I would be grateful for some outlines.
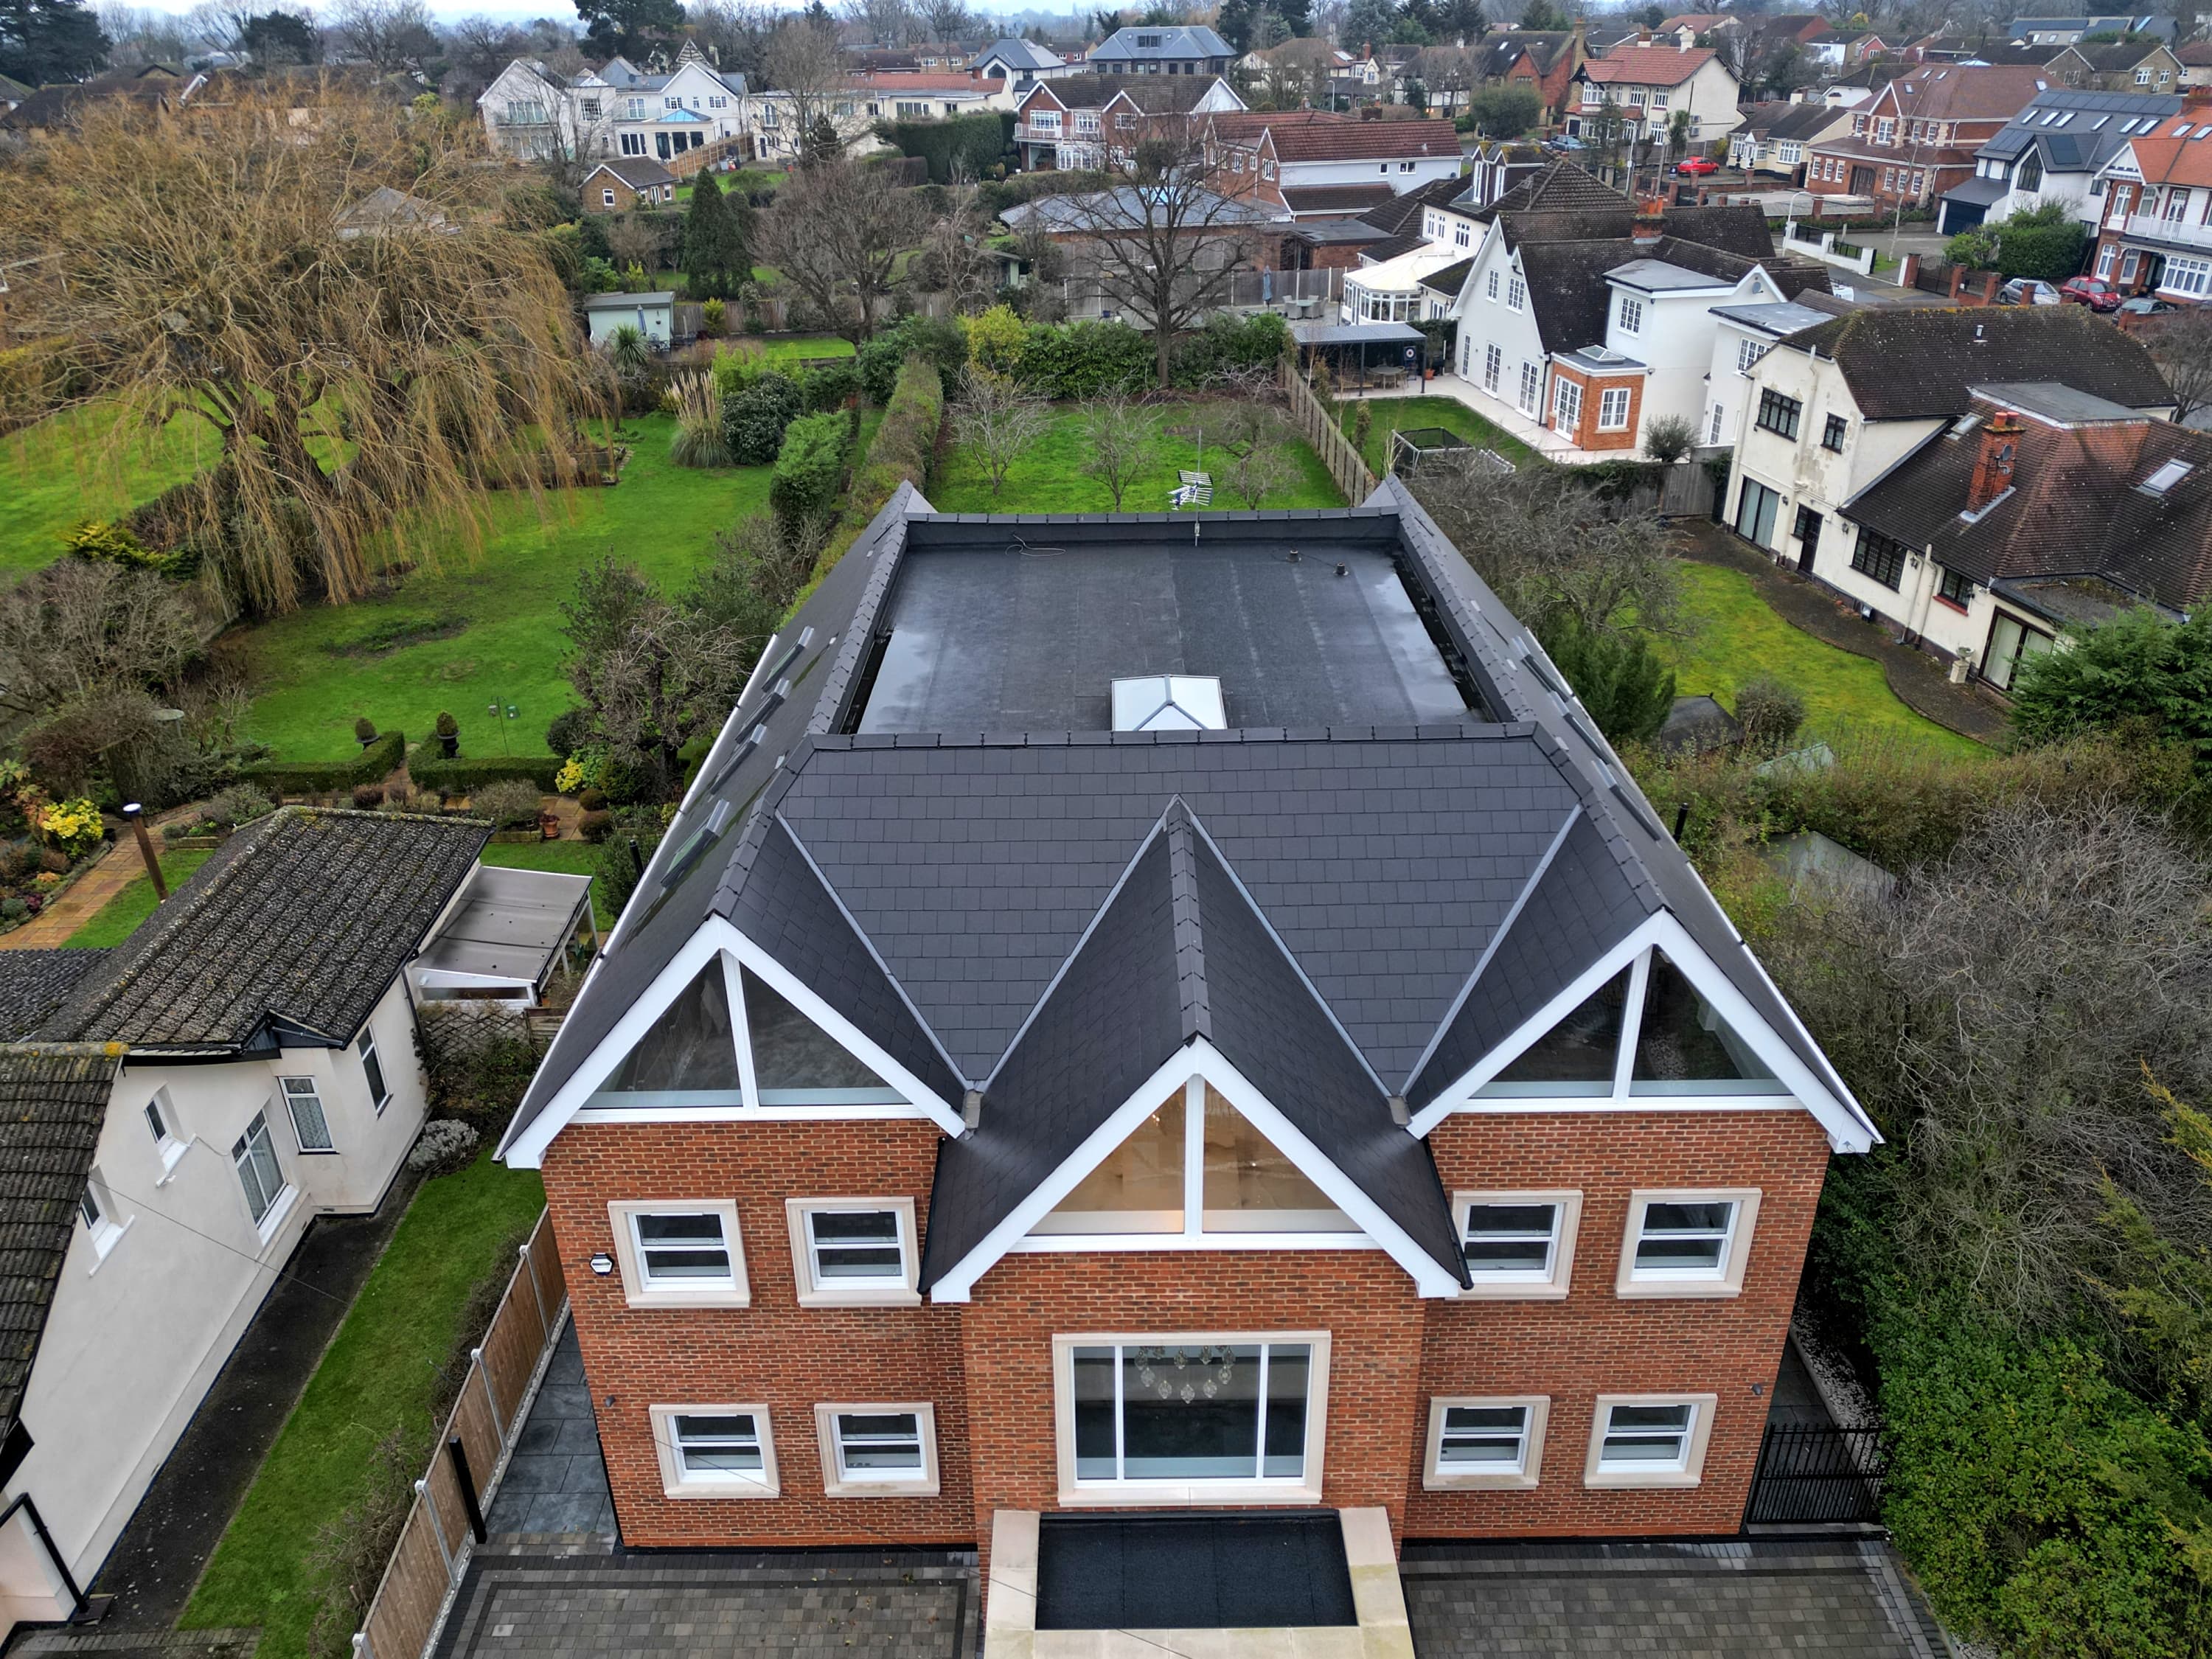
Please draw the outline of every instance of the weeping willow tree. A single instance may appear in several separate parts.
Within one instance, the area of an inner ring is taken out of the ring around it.
[[[0,397],[15,421],[96,405],[115,457],[178,417],[205,423],[218,438],[222,459],[167,501],[169,523],[250,608],[283,611],[318,595],[342,603],[364,592],[380,556],[422,562],[478,532],[488,488],[557,489],[572,479],[576,422],[607,409],[604,370],[580,347],[564,289],[540,245],[497,212],[500,172],[489,165],[473,126],[452,126],[433,112],[331,93],[303,111],[252,99],[155,112],[119,99],[86,106],[74,130],[45,137],[16,161],[0,196],[0,266],[9,267],[9,325],[22,346],[0,355]]]

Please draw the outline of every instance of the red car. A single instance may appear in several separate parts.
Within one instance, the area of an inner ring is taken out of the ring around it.
[[[1720,164],[1707,157],[1690,157],[1677,164],[1674,170],[1678,175],[1691,176],[1702,176],[1717,173],[1720,169]]]
[[[2094,313],[2106,313],[2118,311],[2123,296],[2110,283],[2097,277],[2076,276],[2058,286],[2062,302],[2088,305]]]

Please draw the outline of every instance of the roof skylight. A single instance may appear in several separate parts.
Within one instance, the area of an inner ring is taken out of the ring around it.
[[[2169,491],[2193,470],[2192,464],[2179,460],[2169,460],[2163,463],[2145,479],[2140,487],[2148,493],[2162,495]]]
[[[1153,676],[1115,680],[1112,684],[1112,729],[1117,732],[1195,730],[1224,730],[1228,726],[1219,678],[1215,677]]]

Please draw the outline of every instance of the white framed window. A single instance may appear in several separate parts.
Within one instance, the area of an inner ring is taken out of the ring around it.
[[[1736,368],[1739,374],[1747,374],[1765,353],[1765,348],[1758,341],[1747,338],[1739,342]]]
[[[729,1200],[611,1201],[609,1211],[626,1298],[631,1306],[684,1307],[743,1307],[750,1304],[750,1294],[736,1205]]]
[[[1068,1505],[1151,1504],[1188,1502],[1321,1501],[1329,1343],[1327,1332],[1065,1335],[1054,1338],[1060,1502]]]
[[[1526,290],[1522,277],[1516,272],[1511,276],[1508,287],[1507,303],[1510,309],[1518,312],[1524,310]]]
[[[179,1133],[179,1124],[173,1104],[165,1090],[158,1090],[143,1107],[143,1116],[161,1157],[164,1170],[164,1179],[188,1148],[190,1141]]]
[[[1488,1397],[1439,1397],[1431,1400],[1422,1484],[1426,1490],[1525,1489],[1539,1485],[1550,1400],[1545,1396]]]
[[[335,1149],[316,1082],[312,1078],[281,1077],[280,1086],[295,1133],[295,1144],[301,1153],[332,1153]]]
[[[1741,1293],[1760,1197],[1757,1189],[1698,1189],[1692,1190],[1637,1190],[1631,1194],[1615,1292],[1621,1297],[1733,1297]]]
[[[1689,1487],[1698,1486],[1717,1398],[1714,1394],[1693,1395],[1600,1395],[1595,1400],[1583,1485],[1601,1488]]]
[[[1626,429],[1629,423],[1631,393],[1629,387],[1616,387],[1605,388],[1601,392],[1598,428],[1600,431],[1620,431]]]
[[[1533,417],[1538,413],[1540,404],[1541,370],[1539,365],[1524,360],[1521,364],[1520,380],[1520,407]]]
[[[1075,131],[1079,135],[1096,136],[1100,131],[1100,119],[1098,114],[1092,112],[1078,112],[1074,118]]]
[[[1620,302],[1620,325],[1623,332],[1628,334],[1640,334],[1644,316],[1644,303],[1642,300],[1627,295],[1622,295]]]
[[[890,1199],[791,1199],[786,1203],[799,1304],[803,1307],[917,1305],[919,1258],[915,1203],[911,1198]]]
[[[1559,431],[1571,433],[1577,428],[1581,417],[1584,389],[1581,382],[1559,375],[1554,380],[1554,427]]]
[[[1486,390],[1494,394],[1499,392],[1501,383],[1503,356],[1501,348],[1494,342],[1486,345],[1484,372],[1484,384]]]
[[[755,1404],[653,1405],[649,1413],[665,1496],[673,1498],[775,1498],[781,1492],[768,1407]]]
[[[264,1113],[257,1113],[232,1149],[233,1160],[255,1226],[259,1229],[271,1218],[287,1188],[276,1155]]]
[[[356,1043],[372,1102],[380,1116],[391,1099],[391,1095],[382,1067],[373,1029],[364,1029]]]
[[[611,189],[605,189],[602,192],[603,206],[611,209],[616,205],[616,192]]]
[[[1486,288],[1486,296],[1492,301],[1496,302],[1500,298],[1501,281],[1500,273],[1494,270],[1488,274]]]
[[[1452,1211],[1471,1285],[1459,1293],[1465,1298],[1557,1299],[1568,1295],[1582,1200],[1579,1190],[1463,1191],[1454,1195]]]
[[[94,1253],[94,1267],[104,1261],[127,1229],[127,1224],[118,1219],[118,1211],[111,1193],[96,1169],[88,1173],[86,1188],[79,1199],[79,1211]]]
[[[815,1409],[825,1492],[832,1497],[934,1496],[939,1486],[933,1407],[927,1403],[817,1405]]]

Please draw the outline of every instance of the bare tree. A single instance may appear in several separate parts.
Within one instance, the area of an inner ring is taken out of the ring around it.
[[[1158,453],[1158,434],[1156,414],[1125,392],[1116,391],[1085,402],[1080,419],[1085,453],[1081,469],[1103,483],[1112,496],[1113,512],[1121,512],[1127,490],[1152,464]]]
[[[1131,151],[1109,150],[1104,159],[1111,188],[1030,204],[1036,213],[1050,212],[1075,240],[1070,254],[1106,296],[1154,336],[1158,386],[1170,385],[1170,352],[1175,337],[1214,311],[1228,295],[1233,276],[1249,262],[1261,215],[1249,203],[1232,198],[1200,137],[1193,136],[1145,137]]]
[[[836,124],[836,104],[852,97],[846,58],[832,29],[823,27],[801,15],[785,21],[767,40],[763,56],[763,76],[769,88],[779,94],[796,144],[803,150],[814,143],[817,131],[826,126],[844,135]]]
[[[866,34],[869,40],[882,46],[899,46],[912,39],[919,22],[909,0],[842,0],[838,11],[851,24]]]
[[[1296,483],[1297,472],[1291,458],[1285,421],[1269,385],[1266,381],[1244,386],[1233,397],[1223,441],[1230,459],[1224,475],[1228,489],[1249,509],[1261,508],[1269,498],[1284,494]]]
[[[981,210],[978,189],[972,179],[957,178],[945,190],[945,210],[930,223],[922,244],[921,264],[928,273],[929,284],[947,295],[956,313],[966,313],[982,308],[998,288],[1000,261],[989,245],[989,218]]]
[[[963,0],[916,0],[915,13],[926,40],[940,43],[963,40],[979,27],[979,20]]]
[[[998,497],[1009,468],[1042,437],[1052,421],[1048,403],[1012,378],[971,366],[964,371],[962,393],[951,412],[957,441],[974,451],[991,478],[994,498]]]
[[[108,688],[167,688],[199,651],[195,619],[179,586],[153,572],[109,562],[69,557],[36,572],[0,593],[0,706],[19,714],[34,713]]]
[[[178,532],[246,605],[287,610],[316,592],[343,602],[367,586],[371,551],[425,559],[477,520],[494,483],[540,487],[540,466],[516,467],[509,434],[546,434],[545,463],[564,477],[573,466],[566,438],[582,413],[605,409],[599,368],[576,349],[568,297],[537,236],[510,228],[495,210],[500,179],[483,167],[477,133],[335,91],[320,94],[314,141],[302,142],[286,100],[250,94],[200,109],[190,124],[168,123],[121,100],[88,105],[70,128],[41,140],[42,167],[21,169],[0,199],[0,262],[11,269],[10,319],[22,338],[41,343],[0,368],[0,406],[21,419],[82,406],[101,408],[110,461],[174,418],[204,422],[219,441],[223,465],[198,474],[169,514]],[[365,225],[348,216],[380,187],[406,193],[417,204],[408,215]]]
[[[898,187],[885,167],[840,157],[799,169],[779,191],[773,209],[761,217],[758,234],[765,262],[775,265],[827,326],[860,344],[872,337],[883,303],[893,291],[900,256],[913,246],[921,229],[921,211],[912,192]]]
[[[2212,404],[2212,315],[2191,307],[2166,315],[2142,331],[2146,345],[2175,397],[2174,421],[2185,423],[2191,414]]]
[[[477,13],[460,19],[447,32],[448,50],[456,65],[471,78],[487,83],[495,78],[510,61],[526,54],[529,37],[514,26]]]
[[[777,21],[775,14],[753,0],[696,0],[687,9],[693,37],[722,70],[742,73],[758,82],[764,79],[766,50]]]
[[[380,71],[389,72],[416,64],[435,53],[436,38],[430,15],[422,0],[341,0],[333,15],[333,34],[344,56],[373,65]]]
[[[606,222],[605,234],[609,250],[618,270],[635,264],[649,275],[659,267],[666,246],[666,236],[659,224],[639,213],[625,212],[614,215]]]

